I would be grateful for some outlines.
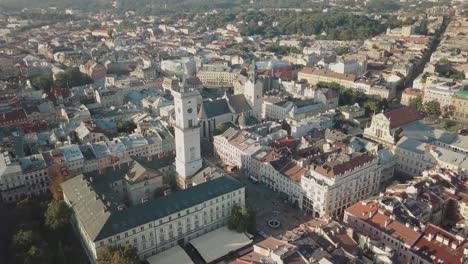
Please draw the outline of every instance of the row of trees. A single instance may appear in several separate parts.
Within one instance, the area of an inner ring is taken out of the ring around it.
[[[344,88],[339,84],[335,82],[320,82],[316,85],[320,88],[328,88],[340,92],[339,105],[342,106],[347,105],[358,104],[366,109],[366,114],[369,115],[380,112],[384,109],[388,107],[388,103],[387,99],[375,100],[371,100],[367,95],[362,92]]]
[[[425,103],[423,102],[423,98],[420,96],[418,96],[414,98],[411,98],[409,102],[409,106],[421,112],[423,112],[427,115],[431,117],[437,117],[441,115],[442,114],[442,110],[440,106],[440,103],[436,100],[429,101]]]
[[[269,46],[265,49],[266,51],[275,53],[277,55],[287,55],[291,53],[295,53],[298,54],[302,52],[300,49],[295,47],[281,46],[277,44],[274,44]]]
[[[30,80],[31,84],[34,88],[48,92],[50,91],[52,87],[58,87],[62,88],[78,86],[89,84],[94,81],[88,76],[80,72],[78,68],[70,68],[63,72],[56,75],[54,81],[52,74],[46,73],[33,77]]]

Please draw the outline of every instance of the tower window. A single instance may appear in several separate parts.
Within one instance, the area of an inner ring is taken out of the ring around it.
[[[189,127],[190,129],[193,125],[191,118],[190,120],[188,120]]]

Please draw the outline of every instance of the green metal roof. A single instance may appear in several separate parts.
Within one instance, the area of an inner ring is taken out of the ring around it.
[[[468,91],[464,90],[462,90],[457,92],[454,94],[458,97],[465,98],[463,99],[468,99]]]
[[[98,241],[106,238],[126,231],[184,210],[206,201],[241,188],[245,186],[238,181],[228,176],[224,176],[190,188],[185,190],[173,193],[167,196],[163,197],[141,204],[133,206],[125,210],[113,212],[96,237],[93,241]]]

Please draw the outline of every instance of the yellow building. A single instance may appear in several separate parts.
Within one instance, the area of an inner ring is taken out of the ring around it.
[[[452,104],[454,107],[454,118],[457,120],[464,122],[468,122],[468,91],[457,91],[452,97]]]
[[[353,84],[356,79],[356,76],[352,74],[344,74],[338,73],[331,71],[327,71],[305,67],[298,74],[298,80],[305,80],[311,85],[316,85],[320,82],[335,82],[346,88],[352,88]]]

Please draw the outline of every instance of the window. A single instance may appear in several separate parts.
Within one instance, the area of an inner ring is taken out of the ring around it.
[[[189,120],[188,121],[189,128],[191,128],[193,125],[193,123],[191,119]]]

